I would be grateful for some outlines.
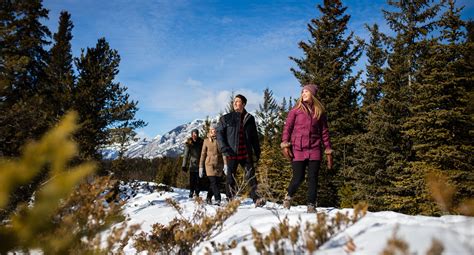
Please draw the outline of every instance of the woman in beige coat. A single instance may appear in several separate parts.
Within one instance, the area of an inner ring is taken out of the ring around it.
[[[218,148],[216,136],[216,130],[214,125],[211,125],[208,136],[204,141],[203,146],[201,151],[199,174],[200,177],[203,178],[205,169],[207,177],[209,178],[210,184],[207,199],[207,203],[211,204],[212,195],[214,195],[216,205],[220,205],[221,200],[220,191],[219,193],[218,183],[223,172],[225,173],[227,170],[227,164],[226,157],[222,155]]]

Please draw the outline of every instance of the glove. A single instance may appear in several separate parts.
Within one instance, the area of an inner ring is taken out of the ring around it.
[[[182,170],[183,172],[187,172],[187,168],[184,166],[182,166]]]
[[[204,168],[199,168],[199,177],[202,178],[204,177]]]
[[[224,174],[227,175],[228,175],[228,166],[226,165],[224,165],[223,170]]]
[[[292,152],[290,147],[286,147],[282,149],[282,152],[285,158],[289,159],[287,160],[292,160],[292,159],[294,156]]]
[[[333,165],[333,159],[332,154],[326,154],[327,160],[327,167],[328,169],[332,169]]]

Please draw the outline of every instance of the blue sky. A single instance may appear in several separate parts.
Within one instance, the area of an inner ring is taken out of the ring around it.
[[[254,111],[262,101],[264,88],[269,87],[278,101],[285,97],[298,97],[300,90],[299,84],[290,71],[294,64],[288,56],[301,57],[303,53],[298,47],[298,41],[310,39],[307,26],[311,19],[320,15],[315,6],[323,0],[313,1],[300,0],[288,1],[273,0],[241,1],[136,0],[44,0],[44,7],[50,10],[49,20],[44,22],[54,33],[57,29],[58,18],[61,10],[70,11],[74,25],[72,45],[74,56],[79,56],[81,48],[94,47],[98,38],[105,37],[110,44],[121,56],[120,72],[115,80],[126,86],[132,99],[139,101],[137,117],[149,123],[147,127],[138,130],[140,136],[152,137],[164,133],[181,124],[223,112],[229,101],[232,92],[244,94],[248,99],[247,110]],[[368,39],[368,33],[364,28],[364,24],[378,23],[382,31],[387,29],[380,9],[388,8],[384,1],[353,0],[343,1],[351,18],[348,28],[364,39]],[[473,18],[474,1],[460,0],[457,4],[466,6],[462,16]]]

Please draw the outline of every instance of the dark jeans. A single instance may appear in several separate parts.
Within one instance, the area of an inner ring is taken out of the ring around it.
[[[218,185],[221,178],[217,176],[208,176],[208,178],[210,182],[209,190],[208,193],[207,198],[211,199],[213,194],[216,201],[221,201],[221,196]]]
[[[318,175],[320,167],[320,161],[312,161],[306,160],[304,161],[293,161],[292,164],[293,176],[288,188],[288,196],[292,197],[296,192],[301,183],[304,182],[306,166],[308,169],[308,189],[307,204],[316,204],[317,193],[318,183]]]
[[[200,191],[199,182],[199,173],[197,172],[191,171],[189,172],[190,182],[190,195],[194,194],[197,196],[199,196]]]
[[[235,175],[239,164],[245,169],[245,178],[246,182],[243,186],[249,185],[251,189],[250,196],[254,202],[260,197],[257,194],[257,180],[255,174],[255,169],[252,161],[245,160],[228,160],[227,164],[229,173],[226,177],[226,194],[229,199],[231,199],[235,196],[238,191],[236,185]]]

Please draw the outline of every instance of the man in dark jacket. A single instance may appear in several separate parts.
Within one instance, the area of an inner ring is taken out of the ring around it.
[[[199,184],[199,162],[201,154],[203,143],[203,139],[199,137],[199,131],[195,128],[191,133],[191,137],[186,141],[185,146],[182,167],[183,173],[188,171],[187,164],[189,168],[190,188],[189,198],[193,198],[193,195],[198,196],[200,191]]]
[[[227,157],[227,168],[225,172],[226,176],[226,191],[228,199],[232,199],[238,191],[236,185],[235,174],[239,164],[245,169],[245,178],[251,188],[250,196],[257,207],[265,205],[265,200],[257,195],[257,183],[254,164],[258,162],[260,155],[260,147],[256,125],[254,117],[245,110],[247,99],[242,95],[239,94],[235,96],[233,103],[234,112],[228,113],[220,118],[217,130],[217,140],[220,151]]]

